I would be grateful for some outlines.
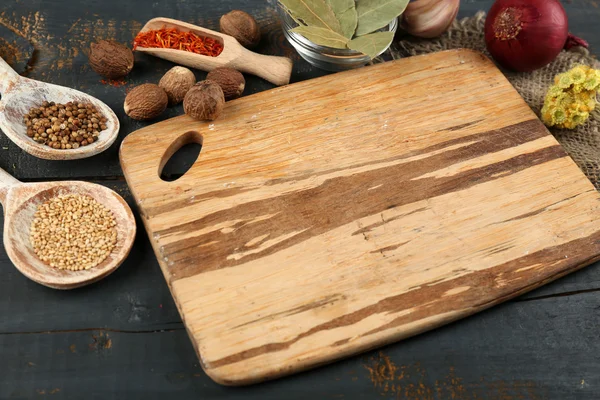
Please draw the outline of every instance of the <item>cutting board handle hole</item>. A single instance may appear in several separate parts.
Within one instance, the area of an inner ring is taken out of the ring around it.
[[[192,166],[196,161],[199,156],[202,149],[203,141],[202,135],[195,131],[189,131],[178,137],[169,147],[165,152],[161,161],[158,173],[162,180],[168,182],[172,182],[177,180],[183,176]]]

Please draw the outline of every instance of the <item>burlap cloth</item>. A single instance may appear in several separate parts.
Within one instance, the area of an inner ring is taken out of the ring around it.
[[[392,57],[396,58],[458,48],[468,48],[482,52],[491,58],[485,47],[484,32],[485,12],[479,12],[475,16],[454,21],[452,26],[441,38],[427,40],[414,38],[403,38],[393,44],[389,51]],[[506,77],[538,116],[543,105],[546,92],[548,88],[552,83],[555,75],[566,71],[577,64],[583,64],[596,68],[600,68],[600,63],[590,55],[586,48],[576,47],[568,51],[562,51],[556,60],[547,66],[531,73],[518,73],[503,71]],[[575,130],[566,130],[550,128],[551,132],[598,190],[600,190],[600,116],[596,112],[586,123]]]

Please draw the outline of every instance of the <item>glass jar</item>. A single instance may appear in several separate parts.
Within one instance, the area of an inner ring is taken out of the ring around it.
[[[362,67],[371,61],[370,57],[362,53],[348,49],[340,49],[317,45],[303,36],[290,31],[298,25],[290,15],[286,12],[282,6],[278,2],[278,12],[281,22],[284,34],[289,43],[294,47],[301,57],[314,66],[324,70],[337,72]],[[389,25],[387,29],[392,32],[396,33],[398,22],[396,17]],[[388,46],[377,55],[387,50]]]

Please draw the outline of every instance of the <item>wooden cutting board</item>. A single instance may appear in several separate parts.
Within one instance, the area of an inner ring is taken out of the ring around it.
[[[220,120],[200,123],[182,115],[129,134],[121,147],[121,162],[162,269],[207,374],[221,384],[247,384],[302,370],[411,336],[477,312],[539,286],[600,259],[600,196],[505,78],[484,56],[473,51],[457,50],[404,59],[277,88],[228,103]],[[202,153],[189,171],[176,182],[164,182],[158,176],[167,159],[184,143],[203,142]]]

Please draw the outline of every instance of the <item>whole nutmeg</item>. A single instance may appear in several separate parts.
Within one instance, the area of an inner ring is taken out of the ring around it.
[[[184,98],[183,105],[185,113],[195,119],[200,120],[215,120],[223,110],[225,101],[223,91],[217,83],[207,80],[196,83],[189,91]]]
[[[255,19],[246,12],[238,10],[234,10],[222,16],[220,20],[220,31],[235,38],[243,46],[250,49],[255,47],[259,44],[261,36],[260,29]]]
[[[170,105],[175,105],[181,103],[189,89],[197,82],[194,73],[190,70],[184,67],[176,66],[169,70],[160,80],[158,86],[164,89],[168,97]]]
[[[132,52],[127,46],[112,40],[101,40],[96,43],[92,43],[89,58],[90,65],[94,71],[100,75],[110,79],[116,79],[121,78],[130,73],[134,65],[134,57]]]
[[[136,87],[126,95],[124,106],[125,113],[130,117],[136,120],[149,120],[158,117],[166,108],[168,104],[168,97],[166,93],[162,88],[155,84],[143,84]]]
[[[229,100],[239,98],[243,92],[245,87],[245,80],[243,74],[234,69],[226,67],[220,67],[209,72],[206,79],[215,82],[220,86],[224,93],[225,100]]]

